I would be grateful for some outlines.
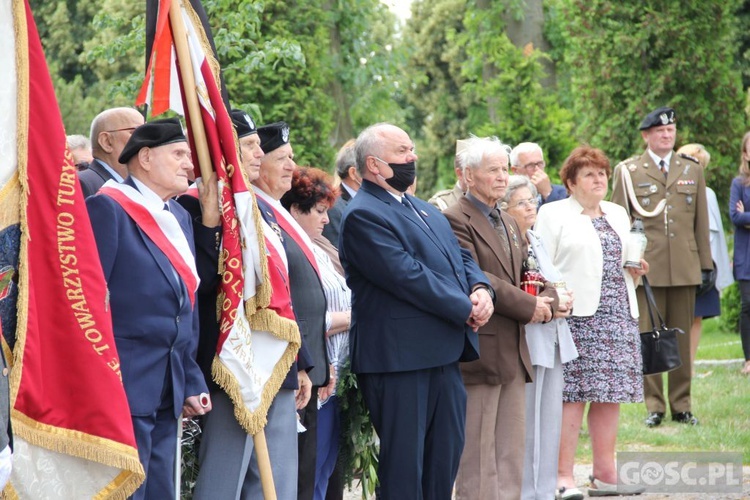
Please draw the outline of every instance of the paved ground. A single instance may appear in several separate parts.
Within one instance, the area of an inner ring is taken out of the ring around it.
[[[729,500],[750,499],[750,466],[743,467],[743,493],[734,495],[720,494],[711,495],[705,494],[689,494],[685,493],[661,494],[646,494],[638,496],[620,497],[621,498],[627,498],[649,500]],[[591,465],[576,465],[575,470],[575,475],[577,479],[577,483],[582,486],[588,484],[588,478],[591,472]],[[362,500],[360,488],[355,488],[350,491],[345,491],[344,500]],[[586,488],[581,488],[583,493],[586,494]]]

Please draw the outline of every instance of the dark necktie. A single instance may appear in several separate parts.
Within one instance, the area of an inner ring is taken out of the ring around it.
[[[493,227],[499,236],[503,247],[503,249],[510,258],[511,256],[510,246],[506,229],[501,217],[498,209],[494,208],[490,213],[490,218],[491,218]]]
[[[415,208],[411,202],[407,199],[405,195],[401,197],[401,200],[403,205],[417,216],[423,224],[429,228],[429,227],[419,213]]]
[[[662,158],[659,163],[659,165],[660,169],[664,176],[666,178],[668,174],[668,170],[666,168],[666,163]]]

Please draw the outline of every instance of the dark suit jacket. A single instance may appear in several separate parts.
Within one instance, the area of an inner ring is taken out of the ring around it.
[[[308,372],[313,386],[324,386],[328,383],[329,375],[329,363],[326,350],[325,331],[326,300],[320,278],[298,244],[285,230],[281,229],[289,266],[289,284],[292,302],[297,323],[314,368]]]
[[[300,328],[301,343],[296,362],[292,364],[288,373],[281,387],[283,389],[298,389],[298,370],[304,370],[309,373],[314,367],[313,359],[308,350],[307,340],[302,332],[302,328]],[[285,249],[287,248],[287,241],[282,235],[281,229],[279,227],[272,210],[264,200],[259,197],[256,198],[259,208],[259,210],[266,223],[272,227],[278,229],[279,235],[282,239]],[[298,314],[295,308],[295,317]],[[291,292],[291,284],[290,282],[290,294]]]
[[[341,187],[341,193],[332,207],[328,211],[329,223],[325,225],[322,235],[333,245],[338,249],[342,216],[352,197],[345,188]]]
[[[545,199],[542,198],[541,195],[539,196],[540,202],[539,206],[544,204],[549,203],[567,198],[569,196],[566,188],[562,185],[552,184],[552,190],[549,196]]]
[[[522,265],[527,253],[526,241],[513,218],[501,211],[501,216],[509,235],[511,256],[503,250],[500,238],[484,214],[467,197],[463,197],[443,212],[456,235],[461,246],[469,250],[489,279],[496,294],[495,310],[489,322],[479,330],[479,339],[481,356],[479,360],[462,364],[462,375],[466,384],[484,384],[497,385],[511,383],[517,375],[519,359],[523,365],[527,381],[531,381],[531,362],[523,325],[531,320],[536,306],[536,298],[520,289]],[[546,292],[548,296],[557,297],[553,290]]]
[[[466,250],[461,249],[445,217],[433,206],[412,196],[405,195],[422,217],[396,200],[392,195],[372,182],[364,181],[356,197],[351,201],[343,218],[340,255],[352,293],[353,324],[350,333],[352,369],[355,373],[382,373],[425,369],[451,364],[461,359],[472,360],[478,357],[478,335],[466,325],[472,306],[469,296],[474,285],[490,283]]]
[[[197,361],[204,375],[205,380],[211,392],[219,388],[213,380],[211,368],[219,338],[219,325],[216,312],[216,306],[218,287],[220,283],[220,276],[218,272],[219,251],[221,240],[221,226],[210,228],[203,225],[202,220],[202,213],[199,200],[192,195],[182,195],[175,200],[189,213],[193,224],[194,240],[196,251],[196,266],[200,280],[197,299],[199,319],[199,339],[197,353]]]
[[[108,196],[96,195],[86,200],[90,218],[108,288],[115,340],[120,359],[123,381],[131,413],[135,416],[146,416],[172,404],[176,419],[179,415],[186,397],[208,391],[203,376],[195,360],[198,337],[198,316],[189,299],[188,291],[164,253],[146,236],[118,203]],[[192,248],[193,234],[189,214],[174,201],[169,201],[170,209],[177,219]],[[134,187],[132,180],[126,179],[126,183]]]
[[[109,171],[107,171],[100,160],[94,159],[86,170],[80,171],[78,174],[84,198],[94,195],[103,185],[107,181],[114,178]]]

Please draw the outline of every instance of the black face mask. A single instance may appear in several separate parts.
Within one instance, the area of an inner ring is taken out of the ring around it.
[[[416,165],[414,161],[406,163],[388,163],[379,158],[375,157],[377,159],[382,162],[387,164],[393,171],[393,177],[386,179],[384,178],[385,182],[399,192],[403,193],[412,185],[416,177]]]

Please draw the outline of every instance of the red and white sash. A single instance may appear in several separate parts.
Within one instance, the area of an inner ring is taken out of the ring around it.
[[[318,265],[312,249],[312,241],[296,220],[291,215],[288,210],[283,207],[278,200],[275,200],[262,191],[254,187],[254,190],[257,196],[266,201],[273,211],[277,222],[281,228],[285,230],[289,235],[299,246],[319,277],[320,273]]]
[[[121,184],[110,180],[98,192],[114,199],[135,222],[138,226],[166,256],[186,286],[192,307],[195,307],[195,293],[198,287],[199,280],[193,255],[186,237],[175,216],[169,211],[149,207],[144,196],[136,189],[126,184]]]

